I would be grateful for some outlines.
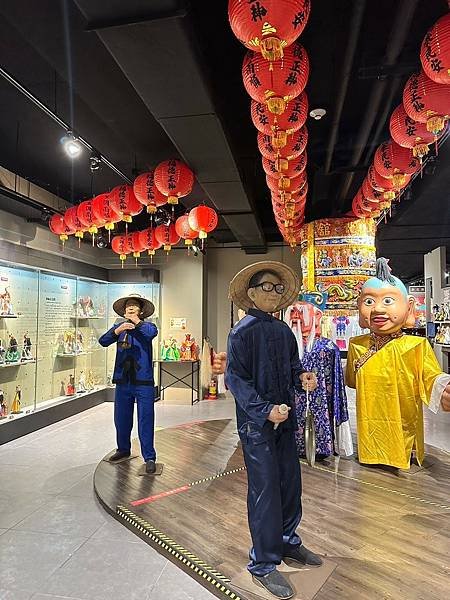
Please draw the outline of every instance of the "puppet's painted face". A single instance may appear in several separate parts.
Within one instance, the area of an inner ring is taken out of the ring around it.
[[[272,313],[276,311],[280,303],[281,294],[276,291],[275,286],[283,286],[281,280],[278,276],[271,273],[264,273],[260,282],[256,287],[250,288],[247,293],[256,308],[267,313]]]
[[[139,316],[141,313],[141,306],[138,300],[128,299],[125,305],[125,311],[124,316],[125,318],[129,318],[134,315]]]
[[[290,315],[290,319],[293,323],[297,322],[304,337],[308,337],[314,324],[314,315],[315,317],[315,335],[320,336],[322,311],[309,302],[298,301],[293,304]]]
[[[411,309],[411,301],[404,293],[401,289],[391,285],[386,285],[379,287],[363,287],[361,294],[358,301],[359,315],[359,323],[362,328],[368,328],[373,332],[378,334],[385,335],[397,332],[406,325]]]

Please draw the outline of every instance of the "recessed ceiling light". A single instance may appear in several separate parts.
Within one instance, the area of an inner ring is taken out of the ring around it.
[[[322,108],[317,108],[310,111],[310,116],[316,120],[320,120],[326,114],[326,110]]]
[[[61,141],[63,145],[65,151],[67,155],[71,158],[76,158],[80,155],[82,151],[82,147],[81,145],[70,131],[68,131],[66,136],[63,137]]]

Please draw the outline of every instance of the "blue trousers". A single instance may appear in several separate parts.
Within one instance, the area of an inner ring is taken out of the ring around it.
[[[115,395],[114,419],[117,437],[117,447],[119,451],[131,452],[131,433],[133,425],[134,406],[135,400],[137,404],[138,424],[138,434],[140,442],[142,455],[145,462],[156,459],[156,452],[154,446],[154,387],[129,384],[117,384]]]
[[[251,561],[248,565],[248,570],[255,575],[264,575],[272,571],[279,565],[289,546],[298,547],[302,542],[296,531],[302,517],[301,492],[301,477],[300,464],[298,459],[294,431],[281,431],[277,428],[272,439],[256,444],[250,441],[242,444],[248,479],[248,494],[247,501],[249,526],[253,544],[250,553]]]

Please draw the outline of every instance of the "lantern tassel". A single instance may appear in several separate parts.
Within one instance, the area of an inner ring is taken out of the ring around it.
[[[265,39],[261,40],[260,44],[261,54],[265,59],[270,61],[270,69],[273,70],[272,61],[281,60],[284,55],[282,43],[278,38],[274,37],[268,37]]]

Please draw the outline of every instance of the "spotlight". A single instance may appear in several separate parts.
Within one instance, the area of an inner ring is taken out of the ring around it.
[[[96,244],[99,249],[102,249],[107,247],[108,245],[108,241],[102,234],[98,234],[96,238]]]
[[[101,166],[101,159],[99,155],[95,153],[92,153],[89,160],[90,160],[90,168],[91,172],[93,172],[99,170]]]
[[[162,225],[169,225],[171,222],[171,216],[169,212],[165,209],[163,208],[158,208],[158,209],[154,216],[154,220],[157,226]]]
[[[82,151],[82,147],[75,137],[71,131],[68,131],[66,136],[63,137],[61,141],[63,145],[65,151],[68,156],[73,159],[78,157]]]
[[[319,120],[326,115],[326,110],[322,108],[317,108],[310,111],[310,116],[316,120]]]

